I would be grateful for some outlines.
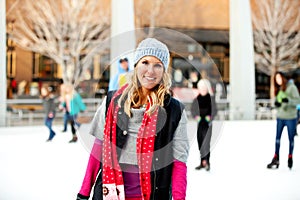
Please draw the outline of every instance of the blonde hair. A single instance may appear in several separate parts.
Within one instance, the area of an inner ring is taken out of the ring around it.
[[[65,102],[69,99],[72,99],[74,95],[76,92],[72,84],[66,83],[68,84],[62,84],[60,90],[61,88],[60,95],[60,99],[59,97],[60,102]]]
[[[75,92],[74,86],[71,84],[64,84],[63,89],[63,93],[61,94],[65,95],[70,94],[68,95],[73,96]]]
[[[124,102],[124,110],[126,114],[131,118],[131,114],[130,109],[132,105],[140,105],[142,100],[140,97],[144,94],[142,94],[142,89],[137,77],[137,68],[135,68],[133,72],[129,75],[132,81],[130,82],[122,94],[118,101],[118,105],[121,107],[122,102]],[[170,74],[166,71],[164,71],[163,77],[160,84],[159,84],[152,90],[148,96],[151,98],[152,102],[148,111],[147,112],[149,115],[153,113],[157,107],[158,106],[164,106],[164,103],[165,95],[170,93],[171,81]]]
[[[212,87],[210,81],[208,79],[202,78],[197,84],[197,88],[199,89],[202,82],[206,87],[207,89],[209,94],[212,96],[214,95]]]

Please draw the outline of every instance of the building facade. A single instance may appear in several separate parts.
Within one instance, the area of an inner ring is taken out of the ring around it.
[[[144,28],[153,26],[158,27],[165,27],[177,31],[190,37],[199,43],[208,54],[213,61],[219,72],[209,71],[211,77],[218,73],[225,87],[229,82],[230,69],[229,64],[230,60],[229,49],[229,0],[211,0],[207,1],[191,0],[172,0],[158,1],[134,0],[135,24],[137,28]],[[9,80],[14,79],[19,83],[24,80],[30,85],[31,82],[53,83],[59,84],[62,77],[62,72],[61,67],[52,60],[45,56],[32,52],[26,51],[17,46],[8,37],[7,42],[7,77]],[[82,91],[95,91],[101,93],[107,89],[109,78],[109,70],[110,60],[109,51],[100,55],[95,56],[94,60],[82,81],[81,87],[92,86],[92,88],[86,88]],[[189,80],[195,69],[191,62],[186,62],[192,57],[195,65],[205,62],[193,54],[192,47],[187,44],[186,51],[180,55],[172,54],[172,59],[173,77],[176,70],[181,70],[185,80]],[[268,98],[269,77],[261,73],[256,71],[256,89],[257,97]],[[13,28],[13,11],[7,15],[7,22],[8,30]],[[14,6],[16,7],[15,1],[7,0],[7,10],[9,10]],[[191,87],[185,82],[181,82],[176,85],[182,87]],[[104,1],[106,9],[111,9],[110,6],[111,1]],[[198,80],[202,74],[198,73]],[[92,82],[92,85],[86,82]],[[8,91],[8,96],[11,96]]]

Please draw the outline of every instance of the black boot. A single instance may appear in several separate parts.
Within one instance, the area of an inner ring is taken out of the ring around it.
[[[200,164],[200,165],[194,168],[197,170],[199,170],[204,167]]]
[[[292,156],[289,156],[288,161],[288,166],[290,170],[291,168],[292,170],[293,162]]]
[[[199,170],[205,167],[203,165],[202,162],[203,164],[203,159],[201,159],[200,164],[200,165],[194,168],[197,170]]]
[[[279,166],[279,157],[275,155],[272,160],[271,163],[268,164],[267,167],[269,169],[273,168],[273,166],[276,166],[277,169]]]
[[[209,171],[210,169],[210,165],[208,161],[206,160],[202,160],[200,164],[200,165],[195,168],[197,170],[199,170],[203,168],[207,170],[205,171]]]
[[[207,171],[211,170],[210,169],[210,164],[208,160],[203,160],[202,165],[205,169]]]
[[[73,135],[73,137],[69,142],[69,143],[73,143],[77,142],[78,139],[76,135]]]

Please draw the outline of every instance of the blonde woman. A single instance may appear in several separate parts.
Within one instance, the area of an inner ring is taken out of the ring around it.
[[[72,139],[68,142],[72,143],[77,141],[77,138],[75,125],[80,126],[80,124],[76,122],[77,117],[79,112],[85,111],[86,110],[86,106],[82,100],[81,96],[75,91],[72,85],[69,84],[65,84],[67,85],[64,85],[64,94],[62,103],[61,107],[65,108],[66,116],[67,121],[70,123],[71,127],[72,135]]]
[[[147,38],[140,43],[135,52],[134,69],[130,83],[117,91],[109,93],[106,99],[98,110],[92,123],[91,134],[95,135],[96,139],[91,154],[82,186],[76,199],[88,199],[100,168],[102,169],[95,184],[93,199],[147,200],[152,199],[157,200],[170,199],[170,194],[174,200],[185,199],[187,179],[187,171],[186,164],[189,148],[187,133],[187,117],[183,105],[172,97],[169,92],[171,80],[167,69],[169,65],[169,51],[166,45],[153,38]]]
[[[197,136],[198,147],[200,152],[200,165],[195,168],[197,170],[204,168],[208,171],[210,170],[210,145],[212,133],[212,121],[216,113],[216,108],[215,101],[211,85],[208,79],[202,79],[198,82],[197,87],[199,91],[199,95],[195,98],[192,104],[191,110],[192,116],[196,119],[198,123]]]

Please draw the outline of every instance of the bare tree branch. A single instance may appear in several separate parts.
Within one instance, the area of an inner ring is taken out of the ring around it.
[[[44,0],[24,0],[15,7],[17,12],[14,29],[10,36],[18,45],[25,49],[36,52],[49,57],[62,66],[63,70],[63,78],[66,83],[78,84],[83,73],[87,70],[91,63],[94,55],[98,53],[102,50],[101,44],[109,35],[109,13],[101,6],[101,2],[94,0],[66,0],[62,1]]]
[[[175,3],[174,0],[154,0],[150,1],[144,0],[139,0],[134,2],[137,4],[135,6],[136,10],[135,8],[136,23],[137,27],[142,28],[143,24],[145,24],[146,23],[142,21],[143,18],[147,20],[148,23],[149,21],[148,27],[149,25],[148,33],[144,33],[146,34],[144,35],[139,36],[143,38],[146,37],[152,37],[154,33],[155,28],[159,22],[159,19],[161,19],[171,11]],[[162,8],[163,4],[165,9],[163,11]],[[139,8],[143,8],[144,9],[139,9]],[[147,15],[144,14],[147,13]]]
[[[300,2],[297,0],[254,0],[252,10],[252,20],[254,28],[254,43],[256,51],[255,60],[257,64],[257,69],[273,78],[274,75],[277,70],[286,71],[299,67],[297,59],[299,58],[300,50],[300,8],[299,10]],[[274,94],[274,90],[273,81],[271,81],[271,89],[270,93],[272,98]]]

